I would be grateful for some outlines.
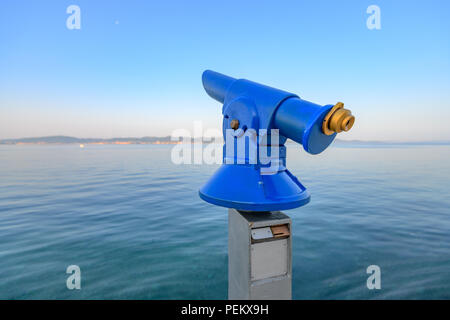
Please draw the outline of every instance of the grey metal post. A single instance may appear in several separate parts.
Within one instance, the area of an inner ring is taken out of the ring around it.
[[[228,299],[292,299],[292,260],[291,237],[291,219],[282,212],[261,212],[255,213],[238,211],[234,209],[229,209],[228,238]]]

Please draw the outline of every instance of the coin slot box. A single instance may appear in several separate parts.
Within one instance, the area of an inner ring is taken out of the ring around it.
[[[251,229],[251,279],[252,281],[285,275],[288,271],[288,244],[287,239],[290,235],[289,226],[288,224],[284,224],[280,225],[254,228]]]
[[[289,217],[280,211],[268,212],[244,212],[229,208],[229,238],[228,249],[229,253],[228,266],[228,275],[229,279],[228,294],[230,299],[257,299],[292,299],[292,278],[291,221]]]

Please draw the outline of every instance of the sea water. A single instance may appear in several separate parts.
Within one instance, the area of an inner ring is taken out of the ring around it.
[[[217,169],[219,165],[176,165],[171,162],[171,145],[86,145],[83,149],[78,145],[0,145],[0,299],[227,299],[227,209],[203,202],[198,196],[198,189]],[[298,145],[289,145],[287,166],[309,190],[312,196],[310,203],[303,207],[285,211],[292,219],[293,253],[293,299],[450,299],[450,146],[359,146],[331,147],[319,156],[308,155]],[[81,269],[81,290],[68,290],[66,268],[75,264]],[[368,290],[366,268],[375,264],[381,269],[381,290]]]

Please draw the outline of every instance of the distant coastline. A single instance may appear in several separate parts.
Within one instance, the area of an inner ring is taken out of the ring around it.
[[[20,139],[6,139],[0,140],[0,145],[15,145],[38,144],[42,145],[51,144],[78,144],[82,145],[91,144],[96,144],[100,145],[105,144],[176,144],[180,142],[175,141],[171,141],[170,136],[164,137],[145,137],[137,138],[133,137],[113,138],[106,139],[98,138],[81,138],[66,136],[47,136],[45,137],[19,138]]]
[[[188,138],[180,139],[177,141],[172,141],[170,136],[158,137],[143,137],[139,138],[133,137],[111,138],[107,139],[97,138],[79,138],[67,136],[48,136],[44,137],[21,138],[15,139],[4,139],[0,140],[0,145],[47,145],[52,144],[56,145],[61,144],[76,144],[85,145],[90,144],[103,145],[107,144],[114,145],[139,144],[149,144],[153,145],[170,144],[179,144],[190,139],[194,143],[199,140],[196,140]],[[336,145],[366,145],[370,146],[397,145],[450,145],[450,141],[372,141],[350,140],[342,140],[336,139],[334,143]],[[217,138],[221,141],[223,138]]]

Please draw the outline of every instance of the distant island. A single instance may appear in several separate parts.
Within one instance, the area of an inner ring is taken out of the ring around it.
[[[183,141],[180,137],[179,141],[172,141],[170,136],[158,137],[144,137],[138,138],[134,137],[114,138],[105,139],[99,138],[79,138],[67,136],[49,136],[45,137],[20,138],[16,139],[6,139],[0,140],[0,145],[33,145],[62,144],[77,144],[81,145],[92,144],[96,144],[100,145],[107,144],[117,145],[134,144],[150,144],[154,145],[165,144],[179,144]],[[450,145],[450,141],[410,141],[406,142],[398,141],[372,141],[350,140],[342,140],[336,139],[334,143],[336,145],[372,145],[370,146],[379,145]],[[184,138],[185,142],[190,140],[195,143],[197,140],[188,138]],[[222,141],[221,136],[218,140]]]
[[[67,136],[48,136],[46,137],[36,137],[28,138],[10,139],[6,139],[0,140],[0,144],[14,145],[25,144],[93,144],[177,144],[177,141],[171,141],[170,136],[162,137],[145,137],[137,138],[133,137],[117,138],[104,139],[100,138],[79,138]]]

